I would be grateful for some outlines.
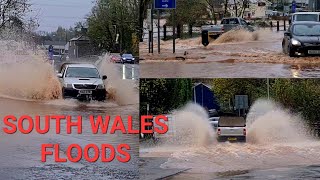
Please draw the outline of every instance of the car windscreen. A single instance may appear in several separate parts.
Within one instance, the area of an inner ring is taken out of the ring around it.
[[[98,70],[96,68],[80,67],[70,67],[67,69],[66,76],[64,77],[75,78],[100,78]]]
[[[294,35],[301,36],[320,36],[320,24],[297,24],[293,26],[293,31],[292,31]]]
[[[295,16],[294,20],[295,18],[295,21],[319,21],[318,16],[320,15],[316,14],[298,14],[293,16]]]
[[[128,57],[129,58],[134,57],[130,54],[123,54],[123,57]]]
[[[246,123],[245,119],[243,118],[245,117],[231,117],[227,116],[229,117],[223,116],[225,117],[220,117],[218,125],[220,127],[245,127]]]

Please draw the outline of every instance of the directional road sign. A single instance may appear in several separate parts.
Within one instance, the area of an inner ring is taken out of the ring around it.
[[[154,0],[154,8],[157,9],[176,9],[176,0]]]

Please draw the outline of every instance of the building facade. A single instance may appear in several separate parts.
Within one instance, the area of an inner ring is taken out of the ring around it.
[[[318,0],[309,0],[308,5],[308,9],[312,11],[320,11],[320,1]]]

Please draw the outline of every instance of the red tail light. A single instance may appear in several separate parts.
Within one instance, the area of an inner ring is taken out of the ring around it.
[[[224,27],[223,26],[221,30],[222,30],[223,33],[224,31]]]
[[[243,129],[243,135],[246,136],[246,129]]]
[[[218,135],[222,134],[221,133],[221,129],[218,129],[217,132]]]

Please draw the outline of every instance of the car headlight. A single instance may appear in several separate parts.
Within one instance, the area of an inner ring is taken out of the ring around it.
[[[298,40],[294,39],[291,39],[291,44],[296,46],[300,46],[301,44]]]
[[[122,59],[126,60],[126,58],[124,58]]]
[[[132,58],[132,60],[135,60],[135,58]]]
[[[99,84],[97,87],[97,89],[105,89],[105,85],[103,84]]]
[[[73,88],[72,84],[65,83],[64,86],[66,88]]]

